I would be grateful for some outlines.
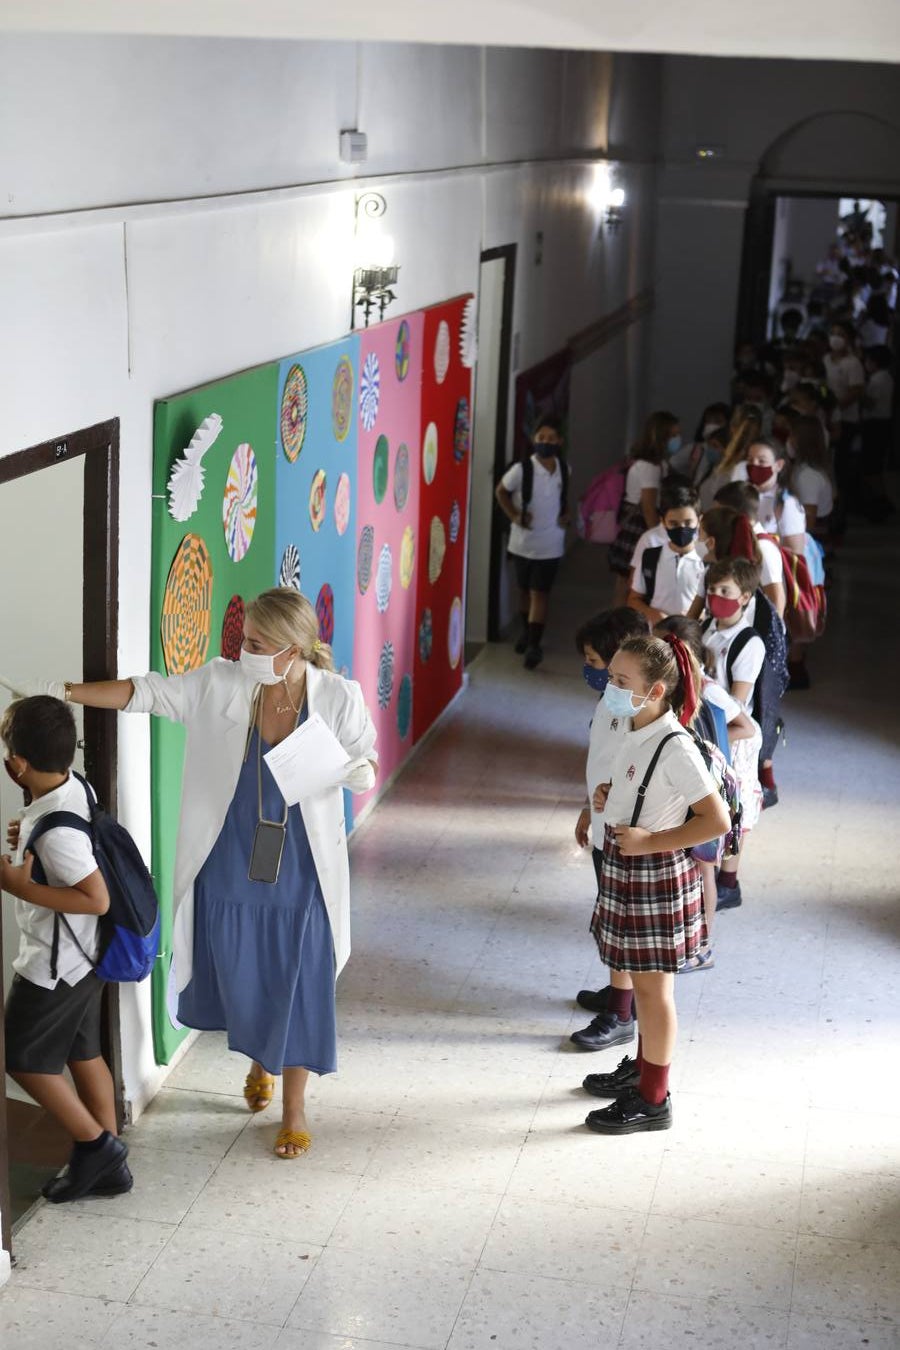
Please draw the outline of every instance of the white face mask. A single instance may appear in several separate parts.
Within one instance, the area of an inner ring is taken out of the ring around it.
[[[719,429],[721,425],[720,423],[707,423],[703,425],[701,436],[704,441],[715,431]]]
[[[846,341],[844,337],[833,334],[829,336],[829,344],[832,351],[837,353],[843,351],[846,345]]]
[[[244,670],[255,682],[265,685],[275,685],[285,679],[293,663],[293,659],[289,664],[283,675],[277,674],[274,669],[274,659],[290,649],[287,647],[272,655],[247,652],[242,646],[240,653],[240,665]]]

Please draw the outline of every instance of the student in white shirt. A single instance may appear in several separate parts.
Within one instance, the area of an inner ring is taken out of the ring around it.
[[[802,555],[805,549],[806,519],[803,508],[794,495],[782,485],[781,476],[785,470],[786,462],[779,449],[771,442],[758,439],[749,449],[746,463],[736,467],[733,474],[735,482],[745,478],[756,487],[759,493],[758,521],[762,533],[778,535],[782,545]]]
[[[835,450],[835,475],[838,491],[844,510],[852,503],[858,494],[857,467],[855,460],[855,443],[859,435],[861,419],[861,401],[864,393],[865,375],[862,363],[854,351],[856,333],[852,323],[840,321],[832,323],[829,336],[830,351],[824,358],[826,381],[836,400],[841,419],[840,432]]]
[[[699,616],[703,607],[705,565],[696,548],[699,525],[696,488],[684,485],[671,485],[667,482],[664,486],[660,502],[665,541],[656,547],[642,550],[640,566],[634,569],[628,603],[653,624],[670,614]]]
[[[765,659],[765,644],[749,623],[745,614],[759,584],[759,570],[753,563],[741,558],[726,558],[713,564],[708,572],[706,605],[711,621],[704,630],[703,646],[714,679],[733,696],[745,711],[752,714],[754,690]]]
[[[549,596],[565,546],[565,529],[569,519],[567,505],[568,467],[562,456],[563,441],[560,422],[554,417],[545,417],[538,424],[533,438],[534,452],[530,458],[531,493],[528,502],[524,501],[523,491],[526,475],[523,463],[516,463],[505,472],[496,488],[496,501],[512,524],[508,549],[515,566],[519,596],[520,632],[515,645],[516,653],[523,654],[526,669],[535,669],[543,659],[542,640],[549,607]]]
[[[744,557],[760,568],[760,586],[782,618],[786,603],[783,560],[778,544],[760,536],[755,514],[758,509],[759,495],[751,483],[735,482],[720,490],[715,505],[701,516],[701,532],[705,544],[707,564],[722,558]]]
[[[675,637],[668,641],[652,637],[627,639],[612,659],[605,699],[610,713],[633,720],[615,760],[610,782],[600,785],[594,795],[595,806],[604,810],[605,828],[597,901],[591,926],[602,961],[612,968],[630,972],[634,984],[639,1034],[637,1059],[626,1057],[613,1073],[588,1075],[583,1086],[594,1096],[616,1098],[611,1106],[589,1113],[585,1124],[596,1133],[617,1135],[670,1128],[672,1117],[668,1081],[677,1028],[674,998],[674,973],[699,950],[706,934],[699,867],[686,850],[724,834],[730,827],[729,813],[693,740],[682,730],[695,716],[699,698],[700,672],[691,651]]]
[[[109,894],[87,833],[73,826],[45,821],[43,834],[29,847],[39,821],[60,811],[89,822],[88,789],[69,772],[76,749],[76,728],[70,707],[56,698],[41,694],[11,703],[0,723],[7,773],[25,794],[26,806],[20,818],[10,823],[7,840],[18,856],[0,858],[0,888],[16,898],[16,920],[21,936],[5,1013],[6,1069],[19,1085],[60,1124],[73,1142],[67,1173],[46,1183],[42,1193],[55,1204],[90,1196],[127,1193],[133,1183],[125,1160],[129,1149],[117,1136],[113,1079],[101,1051],[101,1003],[105,983],[93,972],[98,943],[98,918],[109,909]]]
[[[790,464],[790,483],[792,492],[804,509],[807,532],[814,534],[826,534],[834,503],[831,473],[831,453],[823,425],[817,417],[795,416],[790,419],[790,431],[786,446]]]
[[[576,646],[584,658],[583,674],[588,686],[599,695],[591,725],[586,771],[587,803],[579,815],[575,829],[576,842],[583,848],[593,841],[592,856],[598,883],[604,833],[603,811],[593,808],[593,794],[598,785],[610,780],[612,768],[623,734],[631,728],[631,719],[611,716],[604,706],[603,696],[608,680],[608,665],[622,641],[634,636],[646,636],[649,631],[647,621],[632,608],[624,606],[603,612],[587,622],[576,633]],[[571,1038],[580,1049],[597,1050],[632,1039],[634,1032],[633,989],[630,977],[625,971],[610,970],[610,985],[599,990],[581,989],[576,998],[578,1005],[597,1015],[589,1026]]]
[[[732,480],[736,466],[744,462],[750,447],[762,434],[762,420],[760,409],[754,404],[744,403],[735,408],[729,426],[730,437],[719,465],[707,477],[700,489],[700,506],[702,511],[710,506],[720,488]]]
[[[625,602],[629,589],[634,549],[642,533],[659,523],[659,495],[662,479],[670,461],[683,447],[678,417],[667,411],[656,411],[649,417],[640,440],[632,447],[620,512],[618,533],[609,550],[609,567],[615,575],[614,601],[618,606]]]
[[[880,344],[866,351],[865,364],[868,373],[863,408],[862,437],[862,463],[861,467],[866,494],[865,506],[868,517],[873,520],[882,519],[894,509],[888,496],[885,479],[885,469],[892,439],[894,394],[894,381],[891,371],[893,355],[889,347]]]

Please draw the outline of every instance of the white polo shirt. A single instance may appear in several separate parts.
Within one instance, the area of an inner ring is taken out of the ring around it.
[[[764,587],[771,584],[784,585],[784,565],[778,545],[773,540],[757,537],[756,541],[762,557],[760,584]],[[758,522],[753,525],[754,534],[760,536],[763,532],[762,527]]]
[[[793,484],[795,495],[803,505],[816,505],[818,522],[829,516],[833,508],[833,489],[827,475],[807,464],[801,463],[795,466],[793,474]]]
[[[731,627],[720,629],[715,619],[703,635],[703,646],[715,663],[714,677],[717,683],[731,693],[733,682],[748,682],[752,689],[748,701],[741,704],[743,710],[749,712],[752,707],[754,686],[765,659],[765,642],[751,627],[750,622],[745,614],[739,622]],[[754,634],[735,659],[730,680],[727,671],[727,657],[731,646],[738,634],[750,628]]]
[[[636,571],[640,570],[643,554],[647,548],[661,546],[669,541],[663,525],[659,524],[651,529],[644,532],[639,538],[632,556],[631,565]]]
[[[606,823],[630,825],[639,787],[660,740],[671,732],[682,732],[665,745],[648,786],[638,824],[640,828],[656,831],[675,827],[686,822],[688,808],[717,790],[715,783],[692,739],[684,731],[670,710],[645,727],[625,733],[613,767],[612,783],[604,815]]]
[[[640,568],[635,566],[631,588],[651,606],[667,615],[685,615],[696,597],[705,594],[705,565],[695,548],[684,554],[673,552],[666,535],[666,542],[662,545],[657,566],[652,597],[645,595],[644,581]]]
[[[595,787],[612,780],[613,766],[625,732],[631,730],[632,722],[630,718],[613,718],[605,711],[602,696],[597,705],[591,725],[586,771],[586,778],[588,797],[591,804],[591,824],[593,844],[598,848],[603,847],[604,813],[594,811],[592,800]]]
[[[730,725],[743,711],[741,704],[718,682],[705,675],[703,675],[702,696],[710,703],[721,709],[726,719],[726,724]]]
[[[827,385],[838,399],[845,398],[851,388],[865,385],[865,374],[861,361],[851,352],[845,352],[838,357],[828,352],[824,359]],[[860,419],[859,403],[855,402],[847,407],[841,407],[839,411],[842,422],[856,424]]]
[[[536,455],[532,455],[533,473],[532,498],[527,508],[531,517],[531,524],[527,529],[512,522],[509,543],[509,552],[521,557],[533,559],[561,558],[565,550],[565,529],[557,523],[561,510],[562,478],[559,461],[555,460],[553,472],[548,472]],[[522,463],[516,463],[509,468],[501,479],[502,486],[512,495],[514,508],[520,512],[522,508],[521,490],[523,478]]]
[[[785,536],[804,534],[806,530],[806,520],[804,508],[794,495],[785,491],[779,504],[779,489],[774,488],[770,490],[759,490],[759,500],[758,523],[760,532]],[[747,462],[742,462],[736,466],[732,472],[730,481],[748,481]]]
[[[648,461],[639,459],[632,462],[627,471],[625,483],[624,499],[627,504],[636,505],[641,504],[641,495],[644,490],[651,489],[657,493],[657,501],[662,478],[662,465],[653,464]]]
[[[61,923],[57,966],[58,978],[54,980],[50,973],[55,911],[16,899],[15,914],[20,933],[19,952],[12,965],[16,972],[33,984],[53,990],[60,979],[73,986],[93,969]],[[97,869],[97,862],[88,836],[70,826],[50,830],[37,841],[34,850],[43,866],[48,886],[72,888]],[[84,788],[71,773],[65,783],[30,804],[21,818],[16,864],[21,864],[30,835],[38,820],[50,812],[67,811],[89,821],[90,815]],[[67,921],[85,952],[94,958],[98,941],[98,919],[95,914],[66,915]]]

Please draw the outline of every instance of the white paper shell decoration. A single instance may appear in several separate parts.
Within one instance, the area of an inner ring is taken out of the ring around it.
[[[436,336],[434,354],[434,373],[438,384],[443,384],[449,370],[451,351],[451,343],[449,326],[445,320],[440,320]]]
[[[476,300],[471,296],[466,302],[462,316],[459,337],[460,359],[464,368],[474,368],[477,356]]]
[[[198,427],[182,457],[173,464],[168,483],[169,512],[173,519],[180,522],[187,521],[197,509],[204,488],[204,474],[202,459],[221,433],[223,425],[221,415],[211,413]]]

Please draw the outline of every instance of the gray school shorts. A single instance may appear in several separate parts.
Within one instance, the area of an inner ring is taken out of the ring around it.
[[[61,1074],[68,1062],[89,1060],[101,1056],[101,1002],[105,983],[91,971],[73,986],[60,979],[55,989],[47,989],[15,974],[5,1008],[6,1071],[16,1073]]]

